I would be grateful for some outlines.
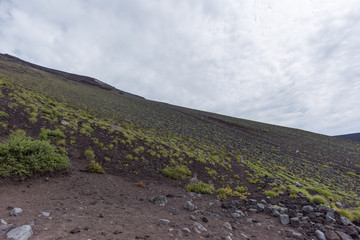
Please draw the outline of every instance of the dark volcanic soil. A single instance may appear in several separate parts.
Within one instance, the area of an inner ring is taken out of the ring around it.
[[[236,220],[230,217],[226,211],[222,209],[220,200],[213,196],[199,195],[187,192],[174,181],[168,182],[148,179],[126,180],[119,176],[92,174],[80,171],[80,168],[73,167],[68,175],[49,177],[42,177],[19,183],[7,180],[0,188],[0,218],[17,226],[28,224],[33,225],[34,235],[29,239],[138,239],[225,239],[228,235],[233,239],[247,239],[245,235],[251,239],[289,239],[284,236],[295,230],[288,226],[281,225],[278,219],[262,213],[250,214],[244,218]],[[167,196],[168,203],[163,206],[152,204],[148,199],[159,195]],[[9,215],[9,207],[18,207],[24,210],[22,215],[15,217]],[[189,200],[193,202],[199,211],[190,212],[184,208],[184,204]],[[208,230],[205,232],[196,231],[194,227],[195,220],[200,223]],[[158,224],[158,219],[166,219],[170,221],[169,225]],[[225,222],[230,222],[235,229],[229,230],[223,226]],[[135,184],[141,180],[147,185],[144,189]],[[40,212],[50,212],[50,217],[43,217]],[[181,230],[188,227],[192,233],[187,234]],[[81,229],[77,234],[70,233],[76,228]],[[218,214],[222,219],[217,219],[213,213]],[[194,215],[196,219],[191,221],[190,215]],[[252,223],[248,222],[251,217]]]

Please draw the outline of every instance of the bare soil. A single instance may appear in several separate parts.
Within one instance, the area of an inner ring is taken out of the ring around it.
[[[20,182],[2,179],[0,189],[0,218],[17,226],[28,224],[33,226],[33,234],[30,240],[55,239],[225,239],[228,235],[233,239],[290,239],[285,236],[291,236],[290,232],[296,230],[288,226],[281,225],[278,219],[263,213],[253,213],[242,219],[234,220],[221,206],[221,201],[214,196],[200,195],[186,192],[179,182],[166,179],[131,179],[108,174],[102,175],[82,172],[83,167],[79,164],[72,167],[69,171],[58,176],[43,176]],[[160,206],[150,202],[151,197],[160,196],[167,196],[168,202],[165,206]],[[24,210],[22,215],[14,217],[8,215],[12,207],[18,207]],[[184,208],[184,204],[189,200],[193,202],[199,211],[190,212]],[[201,223],[208,230],[202,233],[194,227],[194,221]],[[170,221],[169,225],[158,224],[158,219],[166,219]],[[230,222],[235,229],[229,230],[223,226],[225,222]],[[146,184],[145,189],[136,185],[140,180]],[[187,234],[181,230],[188,227],[192,233]],[[50,217],[43,216],[41,212],[50,212]],[[194,215],[197,220],[191,220],[189,215]]]

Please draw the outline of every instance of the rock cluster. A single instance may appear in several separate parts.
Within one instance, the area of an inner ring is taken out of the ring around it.
[[[30,225],[24,225],[14,228],[14,224],[8,224],[5,220],[1,219],[0,222],[0,239],[3,239],[6,234],[6,239],[13,240],[26,240],[30,238],[33,233],[32,228]],[[14,216],[15,217],[21,215],[24,211],[20,208],[12,208],[9,214],[10,216]]]
[[[310,203],[304,203],[304,205],[290,204],[278,203],[276,206],[263,200],[259,203],[256,199],[247,199],[243,201],[235,200],[223,203],[222,207],[227,210],[232,217],[237,218],[246,216],[244,213],[253,212],[261,212],[263,211],[274,217],[277,217],[282,224],[291,226],[297,229],[297,231],[302,234],[296,238],[305,239],[316,236],[319,240],[355,240],[360,239],[360,228],[346,218],[341,216],[336,210],[332,209],[328,206],[316,205],[310,205]]]

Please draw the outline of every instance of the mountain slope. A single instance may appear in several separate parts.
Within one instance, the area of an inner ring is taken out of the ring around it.
[[[310,199],[315,195],[321,195],[329,203],[341,202],[345,207],[355,207],[360,205],[359,195],[360,144],[309,132],[251,121],[185,108],[148,100],[121,91],[93,79],[36,66],[6,55],[0,58],[0,108],[3,113],[0,118],[0,140],[5,141],[12,132],[22,128],[31,137],[37,138],[43,130],[60,130],[66,138],[51,140],[59,152],[68,156],[73,168],[79,170],[84,169],[94,160],[109,174],[138,180],[145,179],[155,179],[172,182],[169,178],[163,177],[177,178],[176,184],[191,190],[189,183],[201,181],[214,187],[214,194],[223,199],[234,197],[242,199],[249,197],[260,200],[272,195],[274,201],[282,201]],[[93,157],[87,157],[86,150],[93,152]]]
[[[360,142],[360,133],[352,133],[354,134],[349,134],[334,136],[336,137],[348,140]]]

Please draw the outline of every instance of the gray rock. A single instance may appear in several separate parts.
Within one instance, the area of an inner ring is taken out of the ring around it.
[[[334,212],[332,211],[327,211],[326,216],[326,217],[330,216],[331,218],[335,218]]]
[[[156,204],[161,206],[165,205],[168,201],[166,197],[164,196],[155,196],[157,197],[152,197],[150,200],[151,203]]]
[[[237,210],[233,213],[231,213],[231,216],[234,218],[241,218],[245,217],[245,215],[241,210]]]
[[[13,208],[10,213],[11,216],[17,216],[23,213],[23,210],[20,208]]]
[[[194,223],[195,227],[198,227],[196,228],[203,232],[206,232],[207,230],[203,225],[197,222]]]
[[[343,206],[341,202],[335,202],[335,205],[340,208],[343,208]]]
[[[291,225],[295,227],[299,227],[300,225],[300,221],[298,217],[293,217],[295,218],[291,218],[290,221]]]
[[[295,182],[295,185],[299,188],[301,188],[301,184],[299,182]]]
[[[227,240],[232,240],[231,236],[228,236],[224,239]]]
[[[258,203],[257,205],[256,203],[257,211],[259,212],[263,212],[265,208],[265,207],[262,203]]]
[[[280,207],[278,211],[279,211],[280,214],[288,214],[288,208],[284,207]]]
[[[24,225],[19,227],[18,227],[12,230],[7,233],[7,238],[10,240],[26,240],[30,238],[33,233],[32,229],[30,225]]]
[[[319,240],[326,240],[325,234],[321,231],[320,230],[316,230],[315,233]]]
[[[352,225],[352,222],[348,219],[347,218],[342,216],[340,219],[342,223],[342,224],[347,226],[348,225]]]
[[[248,201],[250,204],[255,205],[257,202],[257,200],[255,199],[248,199]]]
[[[340,237],[342,240],[353,240],[353,238],[347,234],[341,231],[336,231],[336,232]]]
[[[191,232],[189,228],[183,228],[182,231],[186,234],[190,234]]]
[[[158,224],[161,225],[159,224],[166,225],[167,225],[171,222],[169,220],[165,219],[158,219]]]
[[[62,120],[61,123],[63,125],[68,125],[70,123],[68,121]]]
[[[308,214],[309,213],[313,212],[314,210],[312,206],[308,205],[307,205],[303,207],[302,210],[304,212]]]
[[[229,230],[232,230],[232,226],[231,225],[229,222],[226,222],[222,225]]]
[[[192,220],[196,220],[196,217],[194,215],[190,215],[190,219]]]
[[[41,215],[44,217],[49,217],[50,215],[50,213],[48,212],[41,212]]]
[[[1,219],[0,222],[2,225],[7,225],[7,222],[3,219]]]
[[[188,210],[189,211],[194,211],[195,210],[195,206],[191,201],[187,201],[184,206],[184,208]]]
[[[11,230],[11,229],[13,226],[13,224],[4,224],[6,225],[1,225],[0,228],[0,235],[4,234],[10,230]]]
[[[280,222],[284,225],[286,225],[290,223],[290,220],[288,215],[286,214],[280,214]]]
[[[327,240],[341,240],[341,239],[333,230],[329,230],[325,232],[325,236]]]
[[[326,215],[326,222],[330,224],[335,224],[336,223],[336,219],[332,217],[330,216],[332,215]]]

